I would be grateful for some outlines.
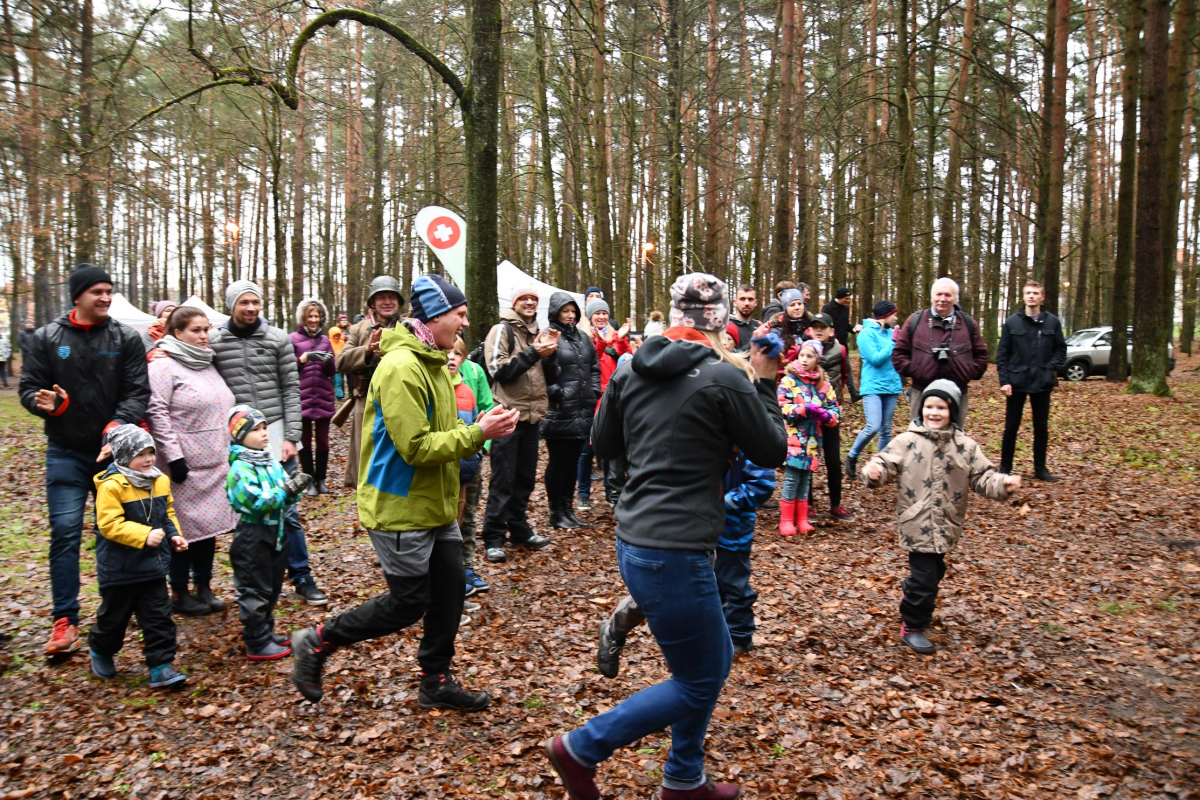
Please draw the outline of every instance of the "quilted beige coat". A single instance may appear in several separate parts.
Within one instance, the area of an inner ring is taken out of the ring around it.
[[[976,442],[957,429],[931,430],[912,422],[907,431],[894,438],[883,452],[874,456],[860,467],[860,476],[869,487],[875,488],[897,480],[897,509],[900,530],[899,545],[909,551],[944,554],[954,549],[962,533],[969,489],[996,500],[1005,500],[1009,496],[1004,484],[1005,478],[986,457]],[[866,478],[865,467],[870,463],[879,463],[884,469],[883,477],[876,482]]]

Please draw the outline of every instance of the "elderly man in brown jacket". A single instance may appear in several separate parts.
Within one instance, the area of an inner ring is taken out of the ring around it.
[[[548,411],[547,386],[542,364],[543,359],[553,358],[558,346],[559,331],[551,329],[539,332],[536,317],[539,299],[535,288],[522,288],[515,291],[512,307],[501,311],[501,320],[486,336],[484,353],[493,388],[495,405],[519,411],[519,423],[511,436],[493,441],[490,453],[491,473],[485,519],[482,530],[488,562],[506,562],[504,543],[507,531],[514,546],[538,549],[550,543],[549,537],[537,534],[528,521],[527,509],[536,481],[539,436],[538,425]]]
[[[345,373],[354,402],[354,412],[350,430],[351,442],[347,457],[344,484],[348,488],[357,489],[360,452],[362,434],[361,427],[365,412],[365,400],[368,386],[380,359],[379,341],[383,330],[393,328],[397,324],[404,301],[398,281],[390,276],[378,276],[371,281],[367,300],[368,312],[363,320],[351,327],[336,363],[337,372]]]

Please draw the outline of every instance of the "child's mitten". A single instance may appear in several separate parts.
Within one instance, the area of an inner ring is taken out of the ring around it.
[[[303,492],[311,483],[313,479],[312,476],[301,472],[297,472],[285,481],[283,486],[285,491],[289,497],[294,498]]]

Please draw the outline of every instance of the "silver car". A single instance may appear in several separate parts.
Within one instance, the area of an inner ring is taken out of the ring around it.
[[[1067,380],[1074,382],[1085,380],[1089,376],[1107,374],[1112,344],[1112,329],[1110,325],[1076,331],[1066,340],[1067,354],[1064,364],[1058,373]],[[1173,371],[1176,363],[1172,345],[1168,342],[1169,370]],[[1130,361],[1132,360],[1132,329],[1130,329],[1127,350]]]

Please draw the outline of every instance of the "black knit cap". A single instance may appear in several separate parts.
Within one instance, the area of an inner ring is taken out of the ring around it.
[[[69,275],[69,286],[72,302],[92,286],[99,283],[107,283],[112,284],[113,280],[105,270],[93,264],[84,263],[77,266]]]

